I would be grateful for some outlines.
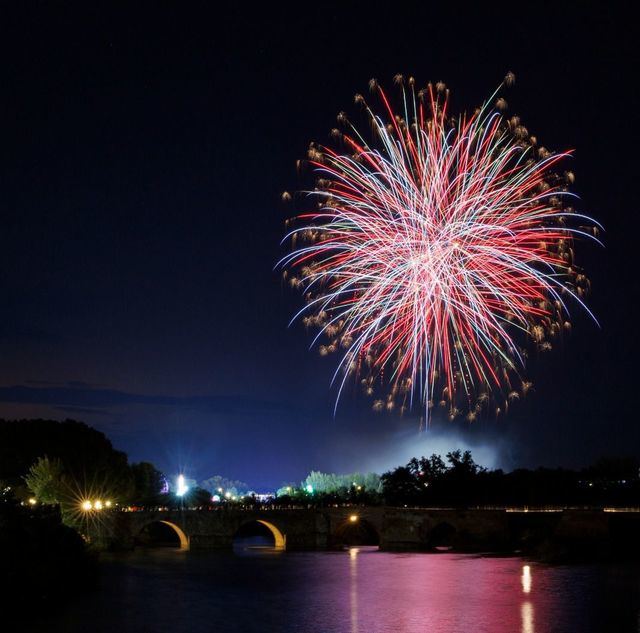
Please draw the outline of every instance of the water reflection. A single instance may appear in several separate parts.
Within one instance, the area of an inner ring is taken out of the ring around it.
[[[350,599],[351,621],[351,633],[358,633],[358,578],[357,574],[358,570],[358,561],[359,547],[352,547],[349,549],[350,563]]]
[[[535,633],[534,624],[534,606],[530,601],[526,601],[521,604],[522,633]]]
[[[284,552],[268,554],[268,548],[247,546],[237,549],[241,554],[210,552],[177,552],[173,550],[148,550],[112,557],[105,562],[101,590],[78,599],[63,612],[20,632],[75,633],[139,633],[146,630],[161,633],[262,633],[275,630],[279,633],[579,633],[638,633],[640,566],[564,566],[524,565],[522,559],[440,554],[397,554],[378,551],[376,547],[355,547],[343,552]]]
[[[521,629],[522,633],[535,633],[534,622],[534,604],[529,600],[525,600],[521,606],[521,616],[522,624]],[[521,583],[523,594],[531,594],[532,583],[531,566],[527,564],[522,567]]]
[[[531,593],[531,586],[532,582],[531,575],[531,570],[530,565],[524,565],[522,571],[521,584],[522,582],[522,589],[525,594]]]
[[[254,556],[277,555],[283,553],[281,549],[275,547],[273,543],[273,539],[269,537],[259,536],[250,536],[246,537],[238,537],[233,540],[233,553],[239,556]]]

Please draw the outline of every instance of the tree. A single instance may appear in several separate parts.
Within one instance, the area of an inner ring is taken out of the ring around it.
[[[211,502],[211,494],[209,491],[199,487],[194,487],[188,491],[185,497],[185,502],[190,506],[208,506]]]
[[[473,477],[481,471],[487,470],[485,468],[478,465],[472,458],[471,451],[467,450],[463,453],[459,450],[451,451],[446,456],[450,465],[449,474],[458,477]]]
[[[148,462],[142,462],[130,465],[133,478],[133,491],[132,500],[135,505],[149,506],[156,505],[159,501],[160,496],[165,485],[165,479],[162,473],[156,469],[154,465]]]
[[[65,492],[64,469],[60,459],[50,459],[46,456],[39,458],[31,467],[28,473],[25,477],[25,481],[28,487],[33,493],[36,499],[40,502],[48,504],[58,504],[62,502],[66,496]]]
[[[442,460],[441,455],[433,454],[428,458],[423,457],[419,459],[415,458],[410,460],[407,466],[412,473],[423,481],[431,484],[442,479],[447,471],[446,463]]]
[[[296,494],[299,490],[297,486],[292,482],[287,483],[278,488],[276,492],[276,497],[279,498],[284,497],[288,498]]]
[[[76,494],[81,496],[90,491],[104,491],[113,499],[127,500],[132,491],[133,478],[127,462],[126,454],[115,449],[105,435],[83,423],[71,420],[59,421],[38,419],[30,420],[0,421],[0,478],[15,488],[20,486],[32,465],[40,458],[46,455],[51,459],[58,459],[63,467],[69,486],[73,487]]]
[[[422,492],[419,482],[409,467],[398,467],[392,471],[382,474],[382,480],[383,492],[386,503],[390,505],[412,505],[417,503],[420,498]]]
[[[380,476],[375,473],[370,473],[362,474],[357,472],[347,474],[323,473],[319,471],[311,471],[301,484],[301,489],[306,490],[310,486],[315,493],[337,495],[342,498],[346,498],[356,492],[378,493],[381,489]]]
[[[249,485],[241,481],[229,479],[219,475],[215,475],[200,482],[199,487],[208,491],[213,495],[223,495],[228,492],[231,496],[242,496],[248,492]]]

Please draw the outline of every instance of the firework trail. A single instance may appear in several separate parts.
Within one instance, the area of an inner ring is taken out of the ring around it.
[[[493,102],[502,86],[514,83],[510,72],[496,93],[472,115],[449,115],[449,92],[441,82],[418,91],[413,78],[394,77],[402,98],[400,114],[393,111],[389,97],[374,79],[369,88],[379,100],[383,114],[377,114],[359,94],[354,99],[363,109],[372,132],[364,136],[341,112],[337,119],[345,131],[332,130],[338,149],[311,143],[307,158],[317,177],[315,190],[307,192],[315,207],[295,219],[301,224],[287,234],[293,250],[280,261],[289,285],[303,290],[307,305],[297,314],[307,326],[317,327],[320,354],[342,353],[334,379],[339,381],[338,399],[350,375],[374,398],[374,410],[406,409],[418,399],[428,412],[435,405],[445,408],[450,420],[463,413],[470,422],[491,406],[498,414],[533,387],[522,376],[529,343],[544,351],[569,328],[567,297],[581,305],[590,282],[573,263],[573,237],[584,236],[597,241],[598,224],[571,208],[573,173],[559,171],[559,164],[570,152],[554,154],[541,147],[516,116],[508,119],[502,113],[508,106],[502,97]]]

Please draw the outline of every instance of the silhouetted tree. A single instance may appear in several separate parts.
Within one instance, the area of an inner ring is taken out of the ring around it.
[[[619,505],[640,506],[640,464],[636,458],[601,459],[592,466],[581,471],[541,468],[534,470],[518,469],[506,474],[501,470],[489,470],[477,464],[469,451],[462,452],[458,450],[446,454],[446,463],[438,455],[411,459],[405,467],[400,467],[382,475],[384,502],[395,505],[440,506],[468,507],[481,505],[514,506],[588,506]]]
[[[133,492],[131,500],[135,505],[150,506],[156,505],[161,502],[163,495],[161,494],[165,483],[165,479],[162,473],[152,464],[148,462],[141,462],[130,465],[133,478]]]
[[[399,467],[391,471],[383,474],[381,479],[386,503],[393,505],[412,505],[416,503],[422,495],[422,491],[420,487],[420,483],[417,478],[412,472],[410,467]]]
[[[59,460],[66,476],[68,485],[74,489],[76,495],[80,497],[86,492],[107,490],[111,499],[128,500],[133,490],[133,478],[127,462],[127,455],[115,449],[105,435],[83,423],[69,420],[63,422],[39,419],[33,420],[0,421],[0,478],[19,491],[30,468],[42,457]]]
[[[194,487],[188,491],[184,498],[185,503],[191,506],[198,507],[203,506],[207,506],[211,504],[211,499],[212,495],[209,491],[199,487]]]

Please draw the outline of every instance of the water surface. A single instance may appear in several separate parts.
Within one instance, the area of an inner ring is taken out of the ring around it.
[[[518,559],[452,554],[385,553],[364,546],[340,552],[275,552],[272,548],[238,548],[233,552],[185,552],[173,549],[150,549],[106,557],[102,564],[101,589],[72,602],[67,608],[32,629],[67,633],[140,632],[169,633],[229,632],[326,633],[613,633],[640,632],[640,565],[547,566]]]

